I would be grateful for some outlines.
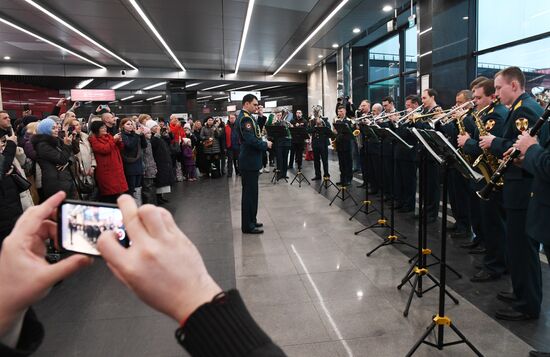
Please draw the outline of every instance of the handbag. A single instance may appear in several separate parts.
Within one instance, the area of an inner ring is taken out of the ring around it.
[[[26,191],[31,187],[31,183],[26,179],[19,173],[19,172],[15,171],[9,176],[11,176],[18,190],[18,194]]]
[[[208,148],[212,147],[213,143],[213,140],[212,140],[206,139],[208,140],[204,140],[202,143],[204,147],[204,148]]]

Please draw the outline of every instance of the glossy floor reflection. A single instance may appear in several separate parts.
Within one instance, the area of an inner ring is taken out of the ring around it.
[[[341,203],[329,207],[326,197],[315,192],[314,187],[269,183],[270,175],[260,176],[260,205],[258,219],[264,223],[265,235],[243,235],[240,231],[240,201],[241,189],[239,180],[230,180],[231,206],[237,286],[257,321],[290,356],[404,356],[429,324],[437,306],[437,291],[428,293],[421,299],[414,299],[408,319],[402,316],[409,290],[405,288],[399,292],[396,288],[408,267],[407,256],[393,247],[384,248],[368,259],[364,254],[381,242],[381,237],[370,230],[356,237],[353,232],[365,227],[355,220],[349,221],[349,214],[340,207]],[[459,306],[447,301],[447,314],[485,356],[527,356],[530,346],[455,292],[460,301]],[[473,354],[466,345],[451,346],[441,351],[423,345],[414,356],[468,356]],[[454,332],[447,331],[446,343],[456,339]],[[349,200],[343,205],[354,206]]]

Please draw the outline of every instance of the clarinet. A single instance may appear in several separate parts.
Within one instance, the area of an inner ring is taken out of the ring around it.
[[[495,172],[494,172],[489,181],[482,189],[476,192],[477,196],[483,200],[488,201],[491,193],[510,165],[513,163],[514,159],[518,158],[520,154],[520,150],[514,148],[508,157],[502,161]],[[546,108],[544,113],[537,121],[533,127],[529,131],[529,135],[533,137],[537,135],[543,125],[548,119],[550,116],[550,103]]]

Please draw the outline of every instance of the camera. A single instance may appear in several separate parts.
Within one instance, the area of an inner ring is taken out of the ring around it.
[[[120,73],[121,76],[126,76],[126,70],[121,70]]]

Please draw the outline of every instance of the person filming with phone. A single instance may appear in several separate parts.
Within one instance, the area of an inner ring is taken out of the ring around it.
[[[98,250],[115,276],[148,305],[178,322],[180,326],[176,332],[177,341],[193,356],[284,356],[282,350],[272,342],[251,317],[238,292],[233,290],[224,293],[209,274],[196,247],[178,227],[170,213],[165,209],[149,205],[138,207],[130,196],[124,195],[117,200],[128,235],[133,245],[127,249],[120,245],[116,234],[111,231],[103,232],[98,241]],[[31,306],[46,296],[53,285],[92,263],[92,258],[78,253],[50,266],[45,260],[45,239],[52,238],[57,240],[58,226],[51,218],[67,195],[59,191],[40,205],[28,209],[17,222],[15,228],[5,240],[0,256],[0,356],[27,356],[37,350],[44,336],[44,330]]]

